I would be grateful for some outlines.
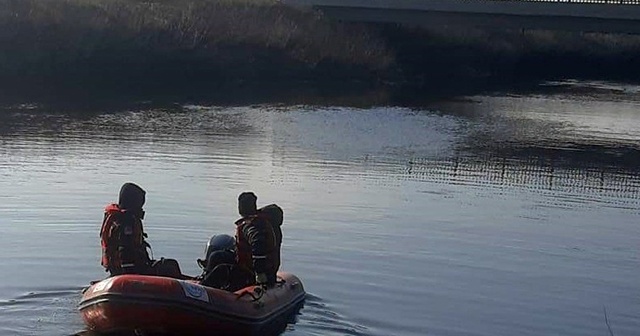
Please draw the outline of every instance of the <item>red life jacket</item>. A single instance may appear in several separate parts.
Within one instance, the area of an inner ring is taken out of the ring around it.
[[[144,239],[146,236],[143,231],[141,216],[120,208],[117,204],[109,204],[105,209],[104,217],[100,233],[102,252],[102,258],[101,263],[104,268],[113,275],[125,273],[144,273],[148,268],[151,261],[148,255],[146,248],[148,244]]]

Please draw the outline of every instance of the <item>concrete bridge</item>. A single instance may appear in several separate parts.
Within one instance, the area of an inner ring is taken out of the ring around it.
[[[357,22],[386,23],[395,23],[426,26],[458,25],[479,27],[492,29],[542,29],[572,31],[640,34],[640,0],[533,0],[529,1],[523,0],[280,0],[286,4],[307,7],[321,10],[327,16],[337,20]]]

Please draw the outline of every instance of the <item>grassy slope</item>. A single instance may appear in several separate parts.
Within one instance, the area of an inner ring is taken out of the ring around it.
[[[386,31],[390,47],[396,54],[396,62],[409,72],[420,74],[426,80],[433,77],[440,78],[486,77],[501,80],[547,79],[573,77],[640,80],[640,36],[591,33],[554,32],[550,31],[491,31],[461,27],[450,27],[426,30],[398,28],[391,28]]]
[[[271,80],[290,81],[307,80],[324,81],[402,79],[423,82],[471,78],[539,78],[607,76],[634,79],[640,71],[640,37],[615,35],[544,32],[483,31],[471,28],[444,28],[420,30],[394,26],[383,27],[330,22],[317,13],[285,7],[271,0],[0,0],[0,78],[51,79],[57,81],[127,81],[219,80]]]
[[[322,64],[349,66],[362,72],[384,69],[392,62],[393,56],[385,47],[382,39],[369,33],[364,26],[349,27],[329,22],[313,13],[300,11],[265,1],[180,1],[146,2],[131,0],[0,0],[0,45],[5,46],[0,61],[0,75],[32,76],[85,75],[89,73],[103,75],[152,75],[162,73],[247,77],[264,76],[286,77],[315,75]]]

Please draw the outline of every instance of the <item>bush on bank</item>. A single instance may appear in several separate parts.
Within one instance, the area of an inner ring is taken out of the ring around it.
[[[349,26],[333,23],[312,12],[293,9],[270,1],[241,1],[186,0],[164,1],[112,0],[0,0],[0,44],[4,50],[0,57],[0,76],[83,76],[89,74],[108,76],[177,74],[251,78],[258,76],[289,77],[317,75],[323,64],[350,67],[356,72],[374,72],[388,67],[393,61],[393,55],[386,47],[383,39],[369,32],[365,26]]]
[[[489,31],[472,28],[436,27],[422,29],[392,25],[349,24],[330,21],[317,12],[288,7],[271,0],[0,0],[0,78],[92,82],[112,81],[163,82],[200,80],[215,81],[252,80],[272,81],[343,81],[349,79],[374,82],[384,80],[420,83],[482,78],[519,79],[546,79],[564,77],[607,77],[635,79],[640,70],[640,36],[532,31]]]

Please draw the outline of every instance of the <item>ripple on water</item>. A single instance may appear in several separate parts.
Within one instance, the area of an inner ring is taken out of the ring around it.
[[[305,301],[305,305],[297,322],[285,335],[297,335],[297,330],[301,331],[301,335],[342,336],[346,335],[355,336],[364,336],[371,335],[370,330],[363,326],[348,320],[348,318],[339,314],[332,309],[331,305],[326,302],[322,299],[312,294],[307,293]]]
[[[10,299],[0,301],[0,334],[7,335],[59,336],[64,334],[59,326],[63,325],[67,328],[80,330],[82,326],[76,307],[81,294],[82,288],[69,287],[65,288],[50,288],[32,291],[18,295]]]

